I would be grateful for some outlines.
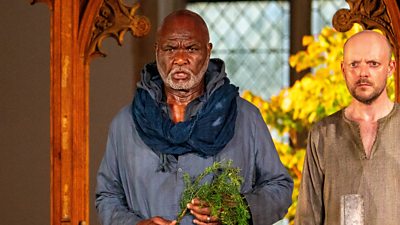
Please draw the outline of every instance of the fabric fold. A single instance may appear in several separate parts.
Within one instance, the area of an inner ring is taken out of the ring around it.
[[[237,87],[231,84],[225,73],[223,66],[218,64],[221,60],[212,60],[206,73],[206,88],[213,88],[205,90],[205,94],[193,101],[199,106],[190,106],[198,109],[186,121],[175,124],[170,118],[166,109],[165,97],[163,91],[161,78],[157,70],[154,70],[154,66],[146,66],[145,75],[139,85],[132,104],[132,115],[138,132],[143,141],[156,153],[160,156],[160,164],[164,165],[163,168],[167,168],[165,158],[162,154],[169,154],[177,156],[190,152],[194,152],[204,157],[213,156],[223,149],[226,144],[230,141],[234,134],[237,111],[236,99],[239,95]],[[145,87],[151,87],[158,92],[151,92]]]

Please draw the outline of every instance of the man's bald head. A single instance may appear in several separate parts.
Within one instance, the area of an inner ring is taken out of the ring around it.
[[[344,53],[341,68],[349,91],[355,100],[361,104],[370,105],[377,101],[383,101],[377,99],[386,99],[387,95],[386,90],[387,78],[391,75],[395,68],[395,61],[391,60],[392,53],[390,44],[385,36],[379,33],[369,30],[365,30],[354,35],[348,39],[344,46]]]
[[[165,36],[166,33],[173,31],[177,33],[184,33],[186,29],[193,29],[199,33],[204,39],[208,43],[210,39],[209,36],[209,32],[206,24],[202,17],[196,13],[189,10],[184,9],[182,10],[178,10],[173,12],[166,17],[164,19],[159,27],[157,31],[157,43],[161,37]]]
[[[343,48],[344,50],[344,55],[346,55],[346,52],[348,45],[352,45],[356,42],[368,43],[364,40],[366,40],[369,42],[376,42],[381,43],[382,47],[387,51],[390,61],[392,54],[392,47],[390,43],[387,38],[383,35],[377,32],[369,30],[364,30],[351,36],[345,43]]]

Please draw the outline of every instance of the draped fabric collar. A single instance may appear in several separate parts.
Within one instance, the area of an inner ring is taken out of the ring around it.
[[[142,78],[138,85],[137,91],[133,100],[132,107],[132,115],[138,132],[144,143],[150,147],[156,154],[160,156],[160,166],[159,170],[167,172],[169,167],[166,155],[173,155],[178,156],[190,152],[196,153],[204,157],[213,156],[223,149],[233,136],[237,112],[236,99],[238,95],[238,88],[230,83],[224,70],[224,64],[222,60],[216,59],[211,59],[205,76],[206,89],[204,94],[190,103],[187,108],[186,117],[184,122],[175,123],[170,119],[163,89],[163,82],[157,70],[155,63],[146,65],[142,73]]]

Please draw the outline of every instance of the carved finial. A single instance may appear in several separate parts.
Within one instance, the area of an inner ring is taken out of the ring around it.
[[[101,45],[103,40],[108,37],[114,37],[117,41],[119,45],[122,45],[123,39],[126,32],[130,31],[134,37],[141,37],[147,34],[150,30],[150,22],[146,16],[135,15],[136,11],[139,9],[140,5],[137,1],[132,7],[127,6],[120,1],[122,0],[105,0],[94,23],[93,32],[88,51],[88,55],[91,56],[97,55],[104,56],[106,55],[101,50]]]
[[[354,23],[358,23],[365,29],[379,29],[383,31],[388,37],[393,42],[394,33],[391,24],[390,18],[388,15],[384,1],[378,0],[346,0],[351,9],[339,9],[333,17],[332,22],[333,27],[337,30],[341,32],[345,32],[351,29]]]
[[[345,32],[351,29],[354,23],[355,22],[351,21],[351,17],[350,10],[346,9],[339,9],[335,14],[332,21],[332,24],[335,29],[341,32]]]

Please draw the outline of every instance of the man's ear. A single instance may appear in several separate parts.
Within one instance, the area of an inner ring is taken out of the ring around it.
[[[211,51],[213,46],[212,43],[208,43],[207,46],[208,56],[212,55],[211,54]]]
[[[393,73],[396,68],[396,61],[394,60],[390,60],[388,67],[388,72],[387,77],[388,77],[393,74]]]
[[[344,67],[344,63],[345,62],[341,61],[341,71],[343,75],[344,76],[345,76]]]

